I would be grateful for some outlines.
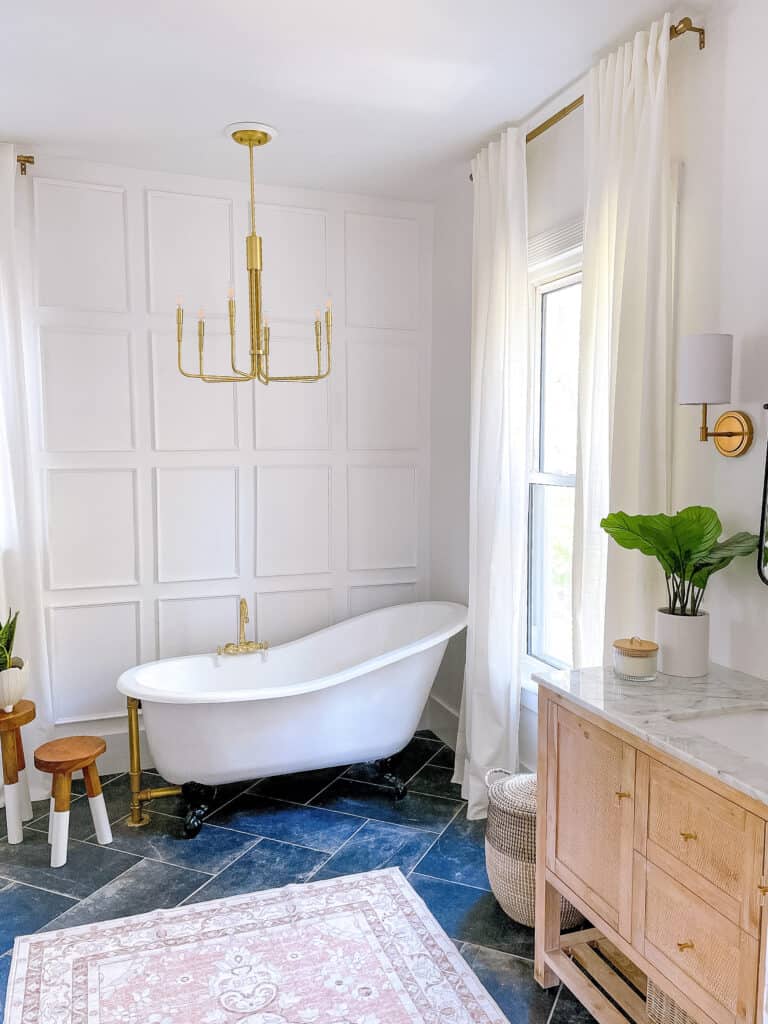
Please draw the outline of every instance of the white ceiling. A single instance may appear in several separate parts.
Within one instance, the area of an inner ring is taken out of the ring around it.
[[[280,138],[258,154],[257,179],[262,182],[428,199],[445,173],[467,158],[503,124],[518,121],[584,71],[596,56],[660,14],[660,0],[313,0],[224,0],[133,0],[128,5],[92,0],[4,2],[0,16],[0,138],[26,144],[44,143],[58,153],[138,166],[232,178],[246,175],[245,152],[222,136],[223,125],[236,120],[264,120],[279,128]]]

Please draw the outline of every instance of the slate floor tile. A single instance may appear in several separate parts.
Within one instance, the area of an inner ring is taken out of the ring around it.
[[[560,989],[560,993],[551,1018],[551,1024],[595,1024],[594,1019],[591,1015],[564,985]]]
[[[263,779],[251,787],[251,791],[267,797],[275,798],[301,804],[308,803],[332,782],[347,770],[347,766],[341,766],[267,778]]]
[[[425,831],[376,821],[367,821],[341,848],[330,860],[326,866],[330,870],[343,874],[349,874],[397,866],[406,874],[415,866],[434,841],[434,835]]]
[[[119,775],[103,786],[103,793],[110,822],[114,822],[128,814],[130,807],[130,792],[127,775]],[[88,799],[80,798],[71,803],[69,830],[70,838],[85,840],[95,834]],[[30,828],[47,833],[49,816],[47,812],[40,817],[32,820],[29,824]]]
[[[461,953],[486,990],[511,1022],[525,1022],[529,1024],[546,1024],[556,999],[558,988],[544,990],[535,982],[531,963],[505,953],[464,942],[461,948]]]
[[[4,1005],[11,962],[10,954],[0,957],[0,1013]],[[0,1015],[0,1022],[2,1018]]]
[[[109,849],[119,850],[141,857],[145,857],[212,874],[218,873],[256,842],[255,838],[243,833],[204,824],[198,835],[192,839],[185,838],[183,819],[150,812],[148,824],[141,828],[132,828],[127,823],[128,819],[124,819],[113,826],[113,842]]]
[[[60,894],[49,892],[26,885],[13,883],[0,889],[0,955],[13,948],[14,937],[35,932],[53,918],[75,905],[75,901]]]
[[[485,821],[468,821],[465,807],[443,833],[418,866],[418,873],[490,890],[490,885],[486,869],[484,840],[485,830]]]
[[[50,868],[50,851],[46,833],[25,829],[23,843],[11,846],[4,842],[0,843],[0,878],[26,883],[70,897],[83,898],[113,879],[133,865],[138,858],[112,849],[108,846],[92,845],[70,839],[67,863],[61,868]]]
[[[119,876],[48,923],[43,931],[56,930],[145,913],[157,909],[174,907],[210,879],[211,875],[149,860],[141,860]]]
[[[211,824],[238,830],[266,838],[292,843],[315,850],[331,853],[356,832],[362,823],[357,817],[311,806],[302,806],[269,799],[249,791],[237,797],[209,819]]]
[[[452,772],[451,768],[445,768],[430,762],[423,767],[411,780],[409,784],[409,789],[414,792],[419,792],[437,796],[442,796],[459,801],[462,800],[460,786],[452,782]]]
[[[186,900],[185,903],[196,903],[251,892],[280,887],[291,883],[304,882],[325,860],[327,855],[322,852],[267,839],[263,839],[227,868]]]
[[[439,750],[431,760],[431,764],[440,767],[454,769],[455,759],[455,753],[450,747],[446,745]]]
[[[424,738],[439,742],[442,742],[436,734],[432,731],[428,729],[417,730],[415,734],[416,738]]]
[[[393,789],[355,781],[345,776],[338,780],[312,801],[312,805],[383,821],[420,828],[434,832],[442,831],[462,805],[452,800],[411,792],[401,800],[395,801]]]
[[[391,758],[391,769],[403,782],[407,781],[421,769],[439,749],[441,741],[420,736],[415,736],[405,748]],[[375,763],[354,764],[346,771],[346,777],[359,781],[370,782],[381,785],[387,785],[382,779],[380,771],[376,768]]]
[[[480,889],[421,875],[414,872],[407,879],[425,902],[436,919],[450,937],[483,946],[524,957],[532,960],[534,947],[534,930],[517,924],[506,916],[491,893]]]

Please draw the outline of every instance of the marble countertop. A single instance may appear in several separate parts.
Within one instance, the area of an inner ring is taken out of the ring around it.
[[[707,676],[694,679],[661,675],[653,682],[628,682],[617,678],[610,667],[567,671],[541,671],[532,676],[536,682],[567,695],[572,702],[596,714],[649,744],[689,764],[768,806],[768,716],[766,716],[765,739],[759,759],[752,748],[738,751],[696,732],[696,716],[719,711],[743,711],[768,710],[768,682],[721,666],[712,665]],[[669,716],[681,717],[677,722]]]

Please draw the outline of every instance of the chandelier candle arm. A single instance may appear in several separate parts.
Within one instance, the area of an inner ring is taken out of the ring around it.
[[[332,313],[331,302],[327,303],[323,322],[319,313],[314,322],[316,369],[314,374],[284,376],[272,376],[270,372],[270,328],[264,319],[261,275],[263,267],[262,238],[256,233],[254,159],[254,147],[268,144],[275,132],[266,125],[238,124],[229,128],[232,139],[249,148],[250,231],[246,238],[246,266],[248,281],[249,332],[250,336],[248,372],[238,369],[236,345],[236,309],[234,289],[230,288],[227,297],[231,374],[208,374],[205,369],[205,320],[202,310],[198,320],[198,373],[193,373],[184,369],[182,360],[183,330],[183,306],[179,300],[176,312],[178,359],[178,369],[183,376],[208,383],[239,382],[256,380],[265,385],[274,382],[314,382],[325,379],[331,372]],[[323,332],[326,341],[323,347]]]

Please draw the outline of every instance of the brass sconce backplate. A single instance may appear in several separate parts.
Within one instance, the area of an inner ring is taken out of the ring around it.
[[[724,457],[737,457],[746,453],[752,445],[754,433],[752,421],[747,414],[736,410],[731,410],[721,415],[717,420],[712,436],[716,448]]]

